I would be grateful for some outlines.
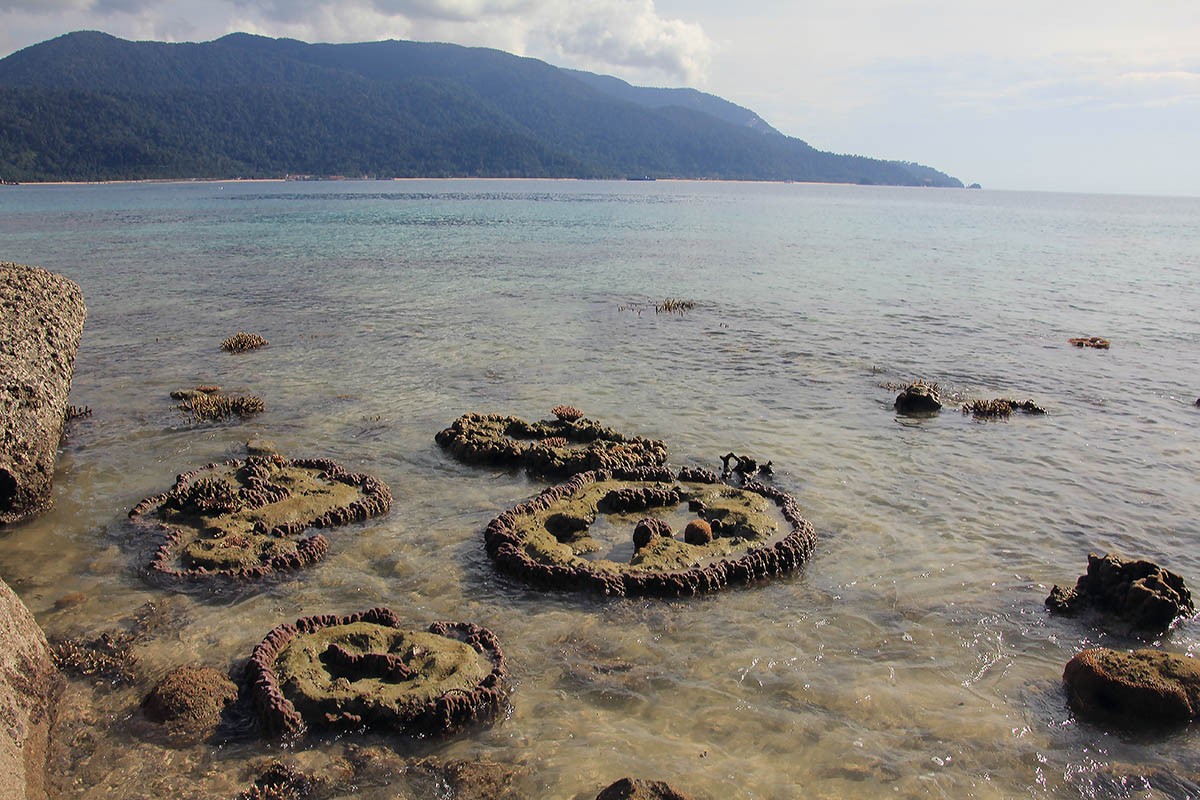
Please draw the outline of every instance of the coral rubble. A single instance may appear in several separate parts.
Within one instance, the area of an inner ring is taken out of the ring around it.
[[[645,468],[636,470],[596,470],[582,473],[501,514],[489,524],[485,532],[486,550],[498,568],[538,587],[599,592],[606,595],[682,596],[721,589],[729,585],[785,573],[805,563],[814,548],[815,534],[810,524],[801,517],[794,499],[782,491],[751,481],[738,488],[721,482],[712,471],[683,468],[676,480],[666,468]],[[626,524],[634,529],[634,552],[629,562],[583,556],[601,549],[589,530],[601,514],[616,528]],[[702,529],[693,521],[692,533],[682,541],[669,535],[668,525],[652,526],[645,514],[665,514],[686,503],[709,528],[710,540],[704,543]],[[774,505],[788,528],[780,531],[770,510]]]
[[[331,615],[309,617],[275,627],[255,649],[246,667],[246,681],[266,735],[295,739],[313,728],[344,730],[373,727],[415,734],[454,732],[498,708],[505,691],[506,665],[496,637],[489,630],[470,623],[433,623],[424,631],[405,630],[391,609],[376,608],[342,617]]]

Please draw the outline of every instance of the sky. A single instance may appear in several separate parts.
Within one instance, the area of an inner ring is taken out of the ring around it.
[[[751,108],[779,130],[824,150],[925,163],[973,184],[999,189],[1200,196],[1200,0],[876,0],[741,0],[334,0],[0,0],[0,56],[73,30],[101,30],[130,40],[205,41],[236,31],[311,41],[344,42],[396,38],[493,47],[565,66],[614,75],[637,85],[690,86]]]

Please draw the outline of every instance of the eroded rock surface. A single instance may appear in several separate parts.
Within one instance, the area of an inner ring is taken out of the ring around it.
[[[595,800],[692,800],[690,796],[684,794],[664,782],[660,781],[637,779],[626,777],[615,782],[600,792]]]
[[[912,414],[931,413],[939,411],[942,406],[938,384],[929,384],[923,381],[916,381],[905,388],[897,397],[894,403],[895,410],[903,414]]]
[[[1191,596],[1181,576],[1146,560],[1125,560],[1114,554],[1102,556],[1089,554],[1087,572],[1079,578],[1074,589],[1066,589],[1055,585],[1045,602],[1052,611],[1069,614],[1088,608],[1111,614],[1139,628],[1164,629],[1180,616],[1196,612]]]
[[[276,455],[214,464],[179,476],[172,490],[142,501],[129,513],[135,522],[163,534],[164,540],[149,564],[150,573],[177,579],[200,580],[216,578],[255,579],[276,571],[302,568],[323,559],[329,544],[322,534],[300,537],[309,528],[332,528],[386,513],[392,501],[387,485],[368,475],[348,472],[335,462],[317,459],[288,460]]]
[[[536,476],[564,477],[593,469],[630,469],[662,465],[667,459],[665,442],[626,435],[582,417],[577,409],[560,407],[554,409],[560,418],[531,423],[517,417],[492,414],[465,414],[436,435],[436,441],[456,458],[466,463],[522,466]]]
[[[171,670],[159,682],[144,700],[143,709],[150,719],[164,724],[173,734],[201,740],[214,732],[226,707],[237,699],[238,687],[224,674],[209,667],[182,666]]]
[[[486,550],[499,568],[538,587],[593,591],[609,595],[683,596],[788,572],[806,561],[814,546],[815,534],[789,495],[756,482],[737,487],[725,484],[709,471],[683,469],[676,480],[668,469],[661,468],[626,471],[599,470],[583,473],[494,518],[485,531]],[[670,535],[669,525],[649,522],[646,514],[666,515],[685,505],[699,515],[685,541]],[[610,538],[602,544],[594,535],[598,520],[610,531],[629,531],[635,546],[628,548],[628,560],[612,555],[626,548]]]
[[[382,607],[344,617],[330,616],[310,617],[277,627],[256,647],[246,668],[246,677],[265,731],[269,736],[300,737],[311,727],[350,730],[366,726],[410,733],[450,733],[496,710],[502,698],[507,670],[497,639],[490,631],[469,623],[434,623],[423,631],[405,630],[394,613]]]
[[[56,692],[56,673],[46,638],[27,607],[4,582],[0,580],[0,798],[44,797],[45,788],[45,770],[50,722],[50,711]]]
[[[1150,649],[1127,652],[1103,648],[1096,648],[1080,652],[1067,663],[1063,676],[1072,708],[1080,715],[1132,725],[1185,722],[1200,717],[1200,667],[1194,659]]]

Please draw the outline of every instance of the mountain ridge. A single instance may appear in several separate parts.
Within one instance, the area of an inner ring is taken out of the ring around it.
[[[822,152],[778,132],[750,110],[698,90],[634,87],[616,78],[583,73],[493,49],[394,40],[345,44],[316,44],[237,33],[202,43],[130,42],[100,31],[70,33],[0,58],[0,179],[21,180],[271,177],[289,173],[391,177],[660,177],[816,181],[962,187],[958,180],[926,166]]]

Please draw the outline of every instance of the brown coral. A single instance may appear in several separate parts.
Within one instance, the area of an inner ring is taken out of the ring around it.
[[[1069,343],[1074,345],[1079,348],[1087,347],[1101,349],[1110,349],[1110,341],[1099,337],[1078,337],[1068,339]]]
[[[239,353],[267,346],[270,343],[260,335],[246,332],[239,332],[234,335],[227,338],[221,342],[221,349],[227,352],[234,353]]]

